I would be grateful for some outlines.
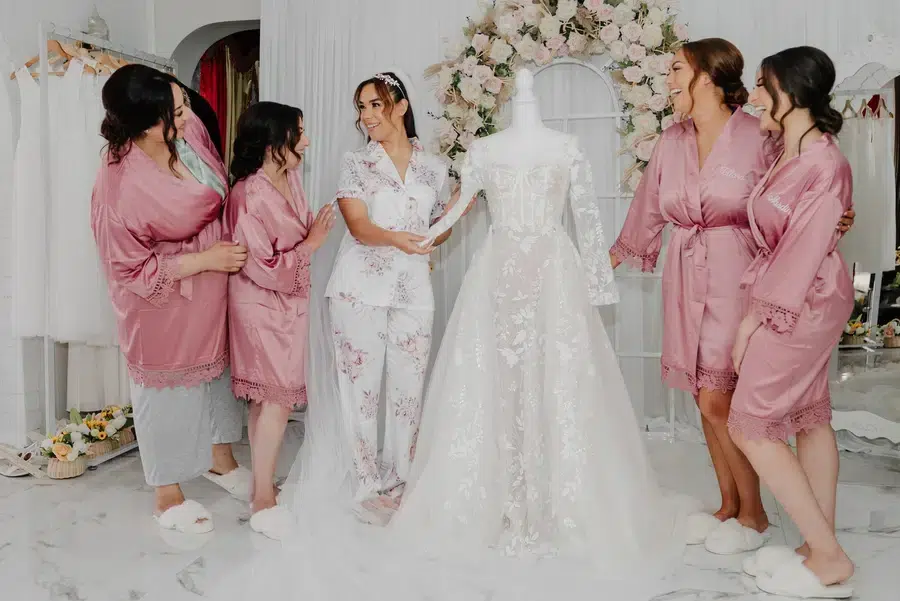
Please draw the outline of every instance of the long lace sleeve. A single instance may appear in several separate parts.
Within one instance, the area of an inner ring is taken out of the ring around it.
[[[432,225],[426,235],[426,243],[430,243],[438,237],[453,227],[462,216],[469,203],[468,200],[483,189],[483,184],[481,176],[479,156],[481,152],[477,141],[471,144],[467,152],[460,170],[461,186],[459,198],[447,214]]]
[[[609,305],[619,302],[619,293],[615,282],[604,235],[602,222],[593,184],[593,179],[590,165],[573,139],[571,147],[572,157],[569,194],[576,227],[578,244],[588,282],[590,300],[593,305]]]

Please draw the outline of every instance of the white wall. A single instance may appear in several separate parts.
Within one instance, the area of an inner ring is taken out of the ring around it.
[[[900,0],[756,0],[752,2],[733,0],[681,0],[683,22],[688,24],[692,38],[711,37],[723,37],[733,42],[741,49],[746,61],[745,82],[749,87],[754,81],[755,70],[762,58],[785,48],[800,45],[816,46],[828,53],[835,61],[844,53],[865,45],[867,36],[876,32],[900,39]]]
[[[7,193],[0,200],[0,442],[22,445],[26,431],[43,428],[43,360],[42,347],[39,341],[27,341],[22,345],[10,336],[11,328],[10,318],[12,289],[10,240],[11,206]],[[39,53],[38,26],[41,21],[49,21],[76,31],[86,29],[88,19],[95,4],[110,28],[111,41],[139,50],[149,51],[152,39],[148,18],[148,7],[153,0],[0,0],[0,36],[9,52],[9,59],[16,66]],[[0,64],[0,93],[11,92],[12,101],[17,105],[17,95],[7,76],[9,64]],[[58,366],[64,366],[65,354],[57,352]],[[13,115],[14,123],[18,122],[18,115]]]
[[[179,44],[192,32],[210,24],[240,21],[259,21],[261,12],[260,0],[153,0],[154,4],[155,53],[167,57],[172,56]]]

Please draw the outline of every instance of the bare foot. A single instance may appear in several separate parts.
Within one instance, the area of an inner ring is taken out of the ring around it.
[[[736,504],[729,504],[723,503],[721,508],[713,514],[714,517],[723,522],[729,519],[737,517],[739,513],[739,506]]]
[[[847,555],[841,549],[838,555],[826,556],[820,553],[811,555],[804,563],[819,579],[822,584],[826,586],[845,582],[854,574],[854,565]]]
[[[806,558],[809,558],[811,553],[808,543],[803,543],[801,546],[795,549],[795,553],[799,554]]]
[[[213,464],[211,472],[220,476],[228,474],[239,466],[233,454],[232,448],[230,444],[215,444],[213,447]]]
[[[770,524],[767,515],[763,512],[756,515],[744,516],[740,515],[736,517],[740,524],[748,528],[751,528],[761,533],[766,531]]]

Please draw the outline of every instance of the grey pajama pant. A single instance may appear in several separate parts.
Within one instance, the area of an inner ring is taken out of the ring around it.
[[[243,432],[243,404],[238,402],[232,394],[229,371],[214,381],[189,388],[182,387],[161,389],[149,388],[130,382],[135,427],[145,478],[148,485],[156,487],[186,482],[200,476],[212,467],[212,445],[231,443],[241,440]]]

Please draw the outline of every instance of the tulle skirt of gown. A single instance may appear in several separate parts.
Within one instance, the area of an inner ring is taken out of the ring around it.
[[[459,294],[429,384],[413,470],[401,507],[386,529],[323,516],[329,509],[297,500],[301,534],[277,552],[278,560],[257,558],[253,576],[236,578],[248,593],[238,596],[229,584],[230,599],[272,594],[292,599],[340,601],[355,599],[493,601],[615,598],[619,601],[642,600],[660,592],[652,582],[682,562],[684,517],[696,507],[689,498],[664,493],[657,485],[617,361],[596,308],[590,306],[580,257],[562,228],[527,236],[495,228],[475,258]]]

